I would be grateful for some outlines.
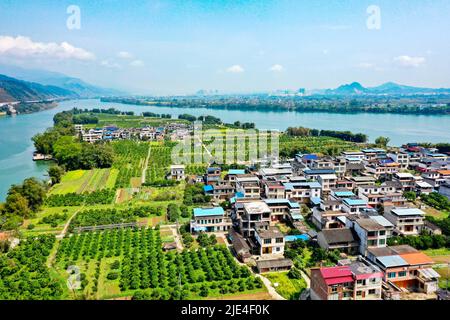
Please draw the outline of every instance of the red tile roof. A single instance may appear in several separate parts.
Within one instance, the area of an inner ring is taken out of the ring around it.
[[[350,282],[354,282],[354,280],[352,276],[347,276],[343,277],[333,278],[325,279],[325,283],[328,285],[332,285],[344,283]]]
[[[347,276],[351,276],[352,274],[351,270],[349,266],[336,266],[334,267],[326,267],[320,268],[321,273],[324,278],[338,277]]]

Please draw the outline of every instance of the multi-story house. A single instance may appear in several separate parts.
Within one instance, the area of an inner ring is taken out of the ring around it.
[[[351,215],[354,214],[359,214],[362,210],[367,208],[367,203],[365,200],[358,198],[346,198],[342,200],[342,210],[347,213]]]
[[[169,177],[170,179],[179,181],[184,179],[185,177],[185,166],[183,165],[171,165],[170,169],[170,173]]]
[[[284,255],[284,250],[285,242],[284,235],[277,227],[261,224],[261,226],[257,226],[254,236],[257,244],[258,249],[258,254],[262,256],[269,255]]]
[[[313,198],[320,199],[321,193],[321,185],[317,182],[293,182],[283,183],[285,190],[285,198],[292,199],[297,202],[306,204],[310,203]]]
[[[223,208],[219,207],[212,208],[195,208],[193,214],[193,218],[190,223],[190,228],[192,233],[199,232],[225,232],[229,230],[232,226],[232,222],[230,218],[225,215]]]
[[[337,177],[335,174],[322,174],[318,176],[318,181],[321,186],[322,192],[322,194],[328,194],[331,190],[332,189],[336,188],[336,182],[338,178]]]
[[[383,280],[392,283],[397,287],[404,288],[414,291],[424,292],[428,294],[435,292],[438,288],[438,280],[441,275],[432,269],[433,263],[432,259],[423,253],[407,245],[396,246],[381,248],[373,248],[369,249],[367,258],[373,263],[380,267],[383,272]]]
[[[406,169],[409,167],[410,161],[410,154],[406,152],[398,152],[394,153],[389,153],[388,156],[389,157],[393,159],[396,162],[400,164],[400,168],[402,169]]]
[[[366,165],[366,170],[377,178],[381,176],[390,176],[398,172],[400,168],[400,164],[389,158],[385,159],[377,161],[377,162]]]
[[[403,197],[403,193],[398,190],[394,184],[389,184],[385,183],[379,186],[377,185],[362,185],[357,188],[357,192],[359,197],[367,202],[368,205],[375,208],[380,207],[389,202],[390,205],[400,206],[404,204],[407,200]]]
[[[410,173],[395,173],[392,178],[392,181],[397,182],[402,186],[403,191],[413,191],[415,188],[416,180],[414,176]]]
[[[359,253],[366,257],[368,248],[386,247],[387,245],[388,232],[385,227],[377,222],[376,220],[368,218],[361,219],[356,219],[352,221],[348,219],[359,239]]]
[[[380,300],[382,292],[382,283],[383,273],[379,268],[360,256],[357,260],[346,263],[333,267],[311,269],[311,300]]]
[[[300,208],[299,204],[288,199],[266,199],[263,201],[267,204],[271,211],[271,221],[272,223],[280,221],[290,220],[292,223],[299,220],[303,220],[303,216],[301,216]]]
[[[373,148],[369,149],[364,149],[360,151],[364,154],[364,160],[368,161],[372,160],[376,160],[383,159],[387,157],[386,152],[386,150],[377,148]]]
[[[345,151],[341,153],[343,154],[342,155],[347,161],[352,162],[360,162],[365,159],[365,156],[363,152],[359,151]]]
[[[392,223],[395,227],[394,231],[396,234],[407,235],[417,235],[421,232],[424,222],[425,212],[417,208],[409,208],[403,207],[399,208],[397,207],[388,208],[387,212],[385,212],[384,217]]]
[[[275,180],[276,181],[270,180],[266,180],[262,182],[265,197],[269,199],[281,199],[285,198],[285,187],[281,181]]]
[[[246,198],[256,199],[260,199],[260,182],[258,177],[254,176],[249,176],[245,175],[247,176],[237,177],[236,180],[236,190],[237,192],[241,192],[244,196]]]
[[[245,199],[243,200],[238,200],[235,205],[235,218],[238,226],[241,233],[244,237],[250,237],[254,235],[255,228],[255,224],[259,222],[265,222],[270,225],[271,219],[271,210],[267,204],[263,201],[248,201],[247,203]]]
[[[209,167],[211,168],[207,168],[207,171],[205,175],[205,184],[210,185],[217,185],[220,183],[221,179],[221,168],[217,167]]]

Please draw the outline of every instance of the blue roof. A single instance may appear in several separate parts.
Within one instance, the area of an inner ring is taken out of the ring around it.
[[[203,227],[195,227],[193,228],[195,232],[206,231],[207,230],[206,227],[202,226]]]
[[[398,255],[394,255],[390,256],[387,256],[377,257],[377,259],[381,264],[387,268],[392,267],[409,265],[409,263],[407,262],[402,258]]]
[[[291,214],[292,219],[295,220],[304,220],[304,218],[301,214],[295,213],[297,214]]]
[[[383,164],[387,164],[394,163],[394,161],[392,159],[388,158],[389,159],[384,159],[380,160],[380,163]]]
[[[291,235],[285,236],[285,241],[288,242],[292,242],[298,240],[308,241],[311,238],[306,234],[303,234],[299,235]]]
[[[195,208],[194,211],[194,217],[214,216],[224,215],[224,211],[222,207],[217,207],[213,208]]]
[[[230,169],[228,173],[228,174],[233,175],[238,175],[245,174],[245,170],[243,169]]]
[[[367,205],[367,202],[362,199],[349,199],[347,198],[342,201],[344,202],[351,206],[356,205]]]
[[[313,204],[315,205],[319,205],[321,202],[321,198],[319,197],[311,197],[310,199]]]
[[[341,197],[351,197],[356,195],[351,191],[336,191],[335,194],[336,196]]]
[[[303,171],[305,172],[304,173],[308,175],[317,174],[334,174],[335,172],[335,170],[331,169],[307,169]]]
[[[318,159],[318,156],[315,154],[306,154],[301,157],[307,160],[314,160]]]
[[[213,186],[211,185],[207,185],[203,187],[204,191],[205,192],[209,192],[214,190]]]
[[[246,195],[242,192],[236,192],[235,197],[238,198],[244,198],[245,196]]]

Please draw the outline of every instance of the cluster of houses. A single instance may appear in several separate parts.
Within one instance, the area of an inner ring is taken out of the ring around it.
[[[205,232],[217,232],[226,233],[238,258],[243,262],[254,261],[259,272],[289,270],[294,263],[283,255],[286,243],[298,239],[315,241],[317,245],[326,250],[339,250],[343,259],[334,267],[311,269],[311,299],[398,299],[400,292],[415,291],[431,294],[438,289],[439,274],[432,269],[433,261],[423,253],[407,245],[388,246],[388,239],[393,236],[419,235],[423,233],[440,234],[441,230],[424,219],[426,213],[420,208],[415,207],[402,196],[406,190],[421,194],[446,191],[450,180],[450,160],[448,155],[414,145],[405,145],[393,154],[381,149],[366,149],[355,152],[344,152],[338,157],[323,157],[313,154],[299,154],[283,163],[277,162],[262,167],[256,166],[222,172],[221,167],[209,167],[203,176],[196,176],[193,180],[204,183],[204,193],[211,196],[213,205],[207,208],[196,208],[190,226],[192,233]],[[171,176],[175,179],[185,179],[184,166],[178,165],[171,168]],[[296,235],[285,234],[286,226],[297,229]],[[219,206],[223,201],[228,201],[229,206]]]
[[[93,143],[100,141],[136,139],[147,141],[160,141],[168,138],[173,141],[180,140],[187,136],[189,136],[192,130],[189,125],[182,123],[170,123],[156,127],[147,126],[139,128],[120,128],[114,125],[105,126],[101,128],[84,129],[84,126],[80,124],[75,125],[76,132],[84,142]]]

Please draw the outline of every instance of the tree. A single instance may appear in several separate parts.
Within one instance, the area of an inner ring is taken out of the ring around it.
[[[407,191],[403,193],[403,195],[407,200],[411,202],[415,202],[417,197],[416,193],[412,191]]]
[[[33,212],[37,212],[43,204],[45,199],[46,193],[46,189],[43,183],[39,181],[35,178],[29,178],[24,180],[23,184],[20,186],[13,186],[11,192],[18,192],[28,200],[29,207]]]
[[[68,170],[74,170],[79,168],[80,161],[82,153],[82,147],[81,143],[77,142],[73,137],[69,136],[63,136],[58,139],[54,145],[54,152],[53,157],[57,160],[59,164],[64,164]]]
[[[388,143],[390,142],[390,138],[389,137],[385,137],[381,136],[377,138],[376,137],[375,144],[380,147],[385,147],[383,148],[387,147]]]
[[[27,218],[31,216],[31,211],[29,207],[29,203],[27,199],[22,195],[19,193],[15,192],[10,194],[9,194],[6,199],[5,207],[5,211],[9,214],[13,216],[19,216],[17,217]]]
[[[63,167],[57,165],[53,165],[48,169],[48,173],[51,179],[52,184],[56,184],[60,182],[63,175],[64,175],[65,171]]]

